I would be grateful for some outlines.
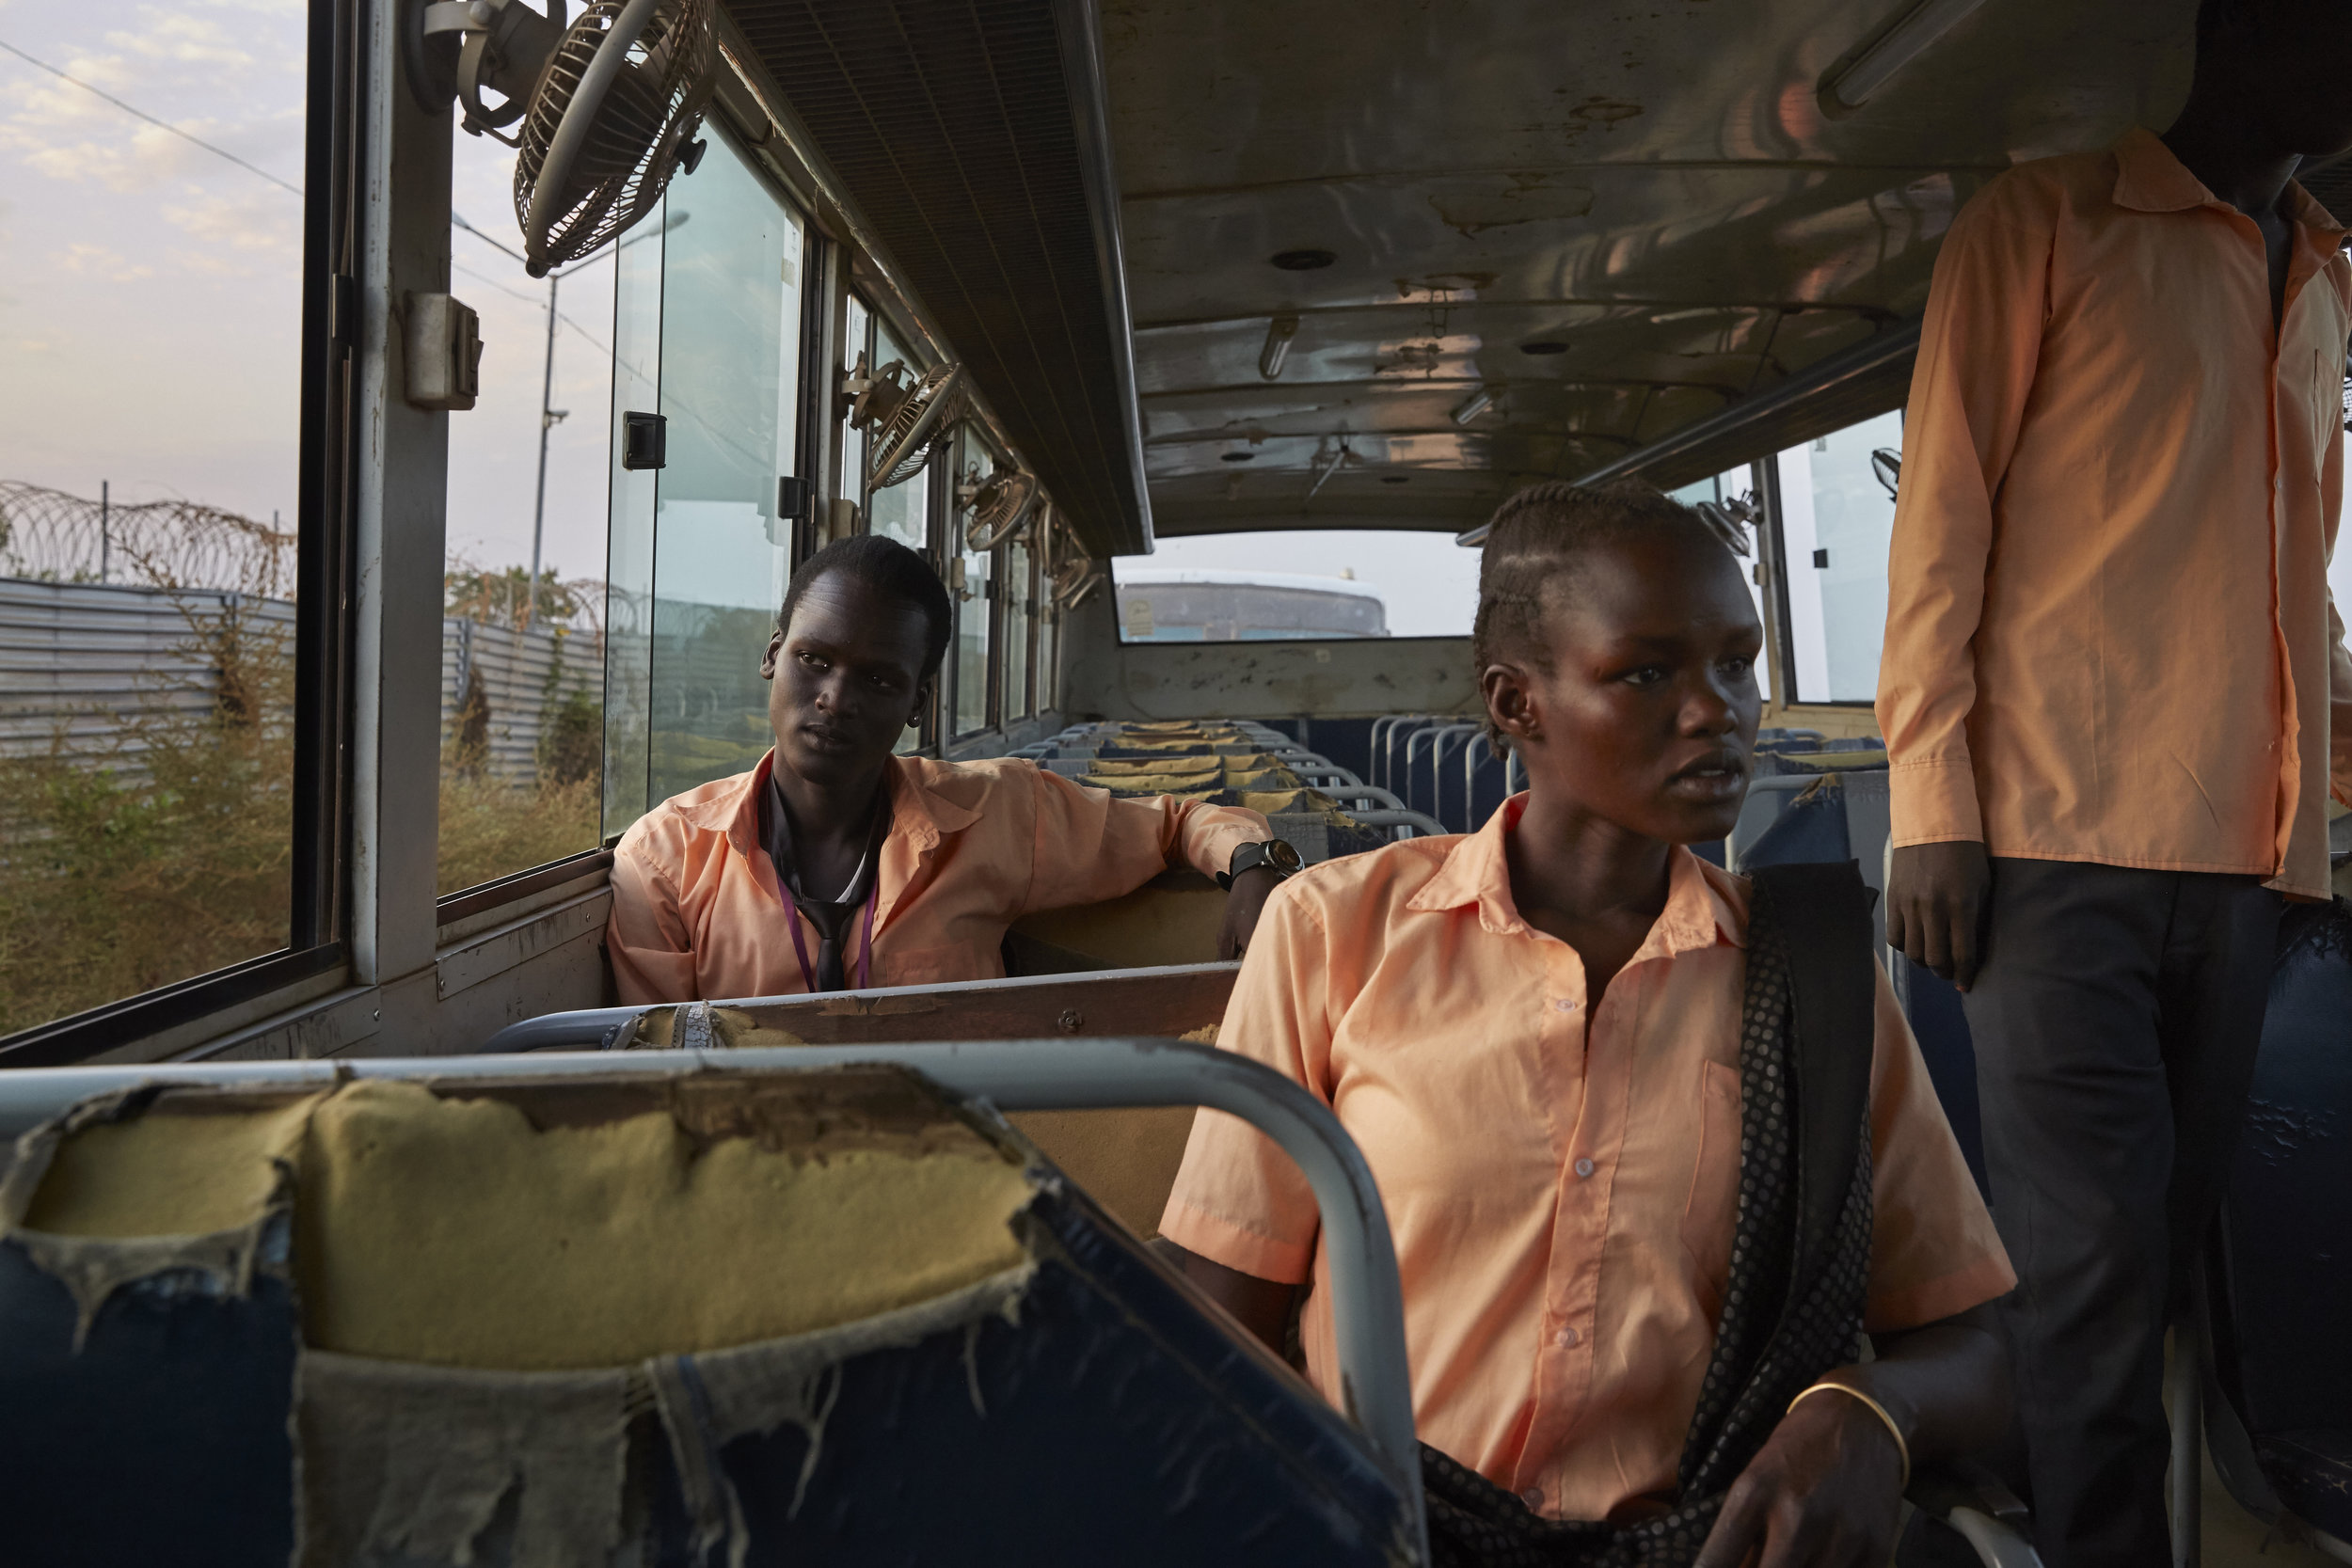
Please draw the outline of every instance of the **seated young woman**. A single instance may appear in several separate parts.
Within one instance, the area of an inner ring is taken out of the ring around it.
[[[1754,889],[1684,847],[1730,832],[1751,775],[1761,632],[1739,562],[1695,515],[1650,490],[1545,483],[1504,503],[1486,545],[1472,648],[1491,737],[1518,751],[1528,784],[1473,835],[1415,839],[1310,868],[1277,893],[1246,956],[1217,1044],[1268,1065],[1328,1102],[1363,1151],[1381,1193],[1401,1271],[1411,1378],[1440,1560],[1479,1560],[1478,1543],[1541,1546],[1528,1560],[1736,1563],[1883,1565],[1894,1544],[1908,1466],[1990,1442],[2007,1418],[2007,1367],[1983,1308],[2014,1280],[1864,928],[1854,942],[1846,1171],[1804,1172],[1846,1195],[1836,1253],[1803,1278],[1788,1220],[1799,1178],[1783,1063],[1789,967],[1769,944],[1748,963]],[[1313,1199],[1295,1165],[1237,1119],[1201,1113],[1161,1226],[1187,1276],[1278,1349],[1299,1291],[1308,1375],[1340,1404]]]
[[[1228,874],[1237,849],[1271,840],[1262,815],[1161,797],[1123,800],[1075,784],[1022,758],[955,764],[892,753],[930,701],[951,629],[947,592],[922,556],[885,537],[863,536],[824,546],[794,574],[761,666],[775,746],[752,770],[672,797],[632,825],[615,850],[608,952],[624,1004],[748,997],[1001,976],[1001,944],[1010,922],[1030,911],[1097,902],[1131,892],[1172,864]],[[1231,879],[1219,950],[1230,958],[1248,942],[1278,872],[1249,863]]]

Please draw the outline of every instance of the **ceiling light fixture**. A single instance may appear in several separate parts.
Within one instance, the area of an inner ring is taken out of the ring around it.
[[[1495,393],[1489,388],[1482,388],[1451,412],[1451,418],[1455,424],[1466,427],[1495,404]]]
[[[1269,323],[1259,360],[1259,372],[1263,379],[1272,382],[1280,376],[1293,339],[1298,330],[1299,319],[1295,313],[1275,316]]]
[[[1337,258],[1332,251],[1317,248],[1301,248],[1279,252],[1269,258],[1270,264],[1281,270],[1295,271],[1318,270],[1333,265]]]
[[[1246,451],[1231,451],[1221,454],[1220,460],[1227,463],[1244,463],[1251,461],[1255,454]]]
[[[1820,79],[1817,96],[1825,114],[1839,119],[1859,109],[1901,70],[1982,5],[1983,0],[1915,0],[1893,22],[1840,57]]]

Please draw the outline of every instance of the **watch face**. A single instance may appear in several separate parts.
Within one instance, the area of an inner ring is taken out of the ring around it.
[[[1298,850],[1286,841],[1277,839],[1267,842],[1264,847],[1265,861],[1285,873],[1295,873],[1303,867],[1303,862]]]

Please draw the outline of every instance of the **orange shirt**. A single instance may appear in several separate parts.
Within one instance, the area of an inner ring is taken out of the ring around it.
[[[1740,1146],[1739,1058],[1746,882],[1675,850],[1667,907],[1591,1016],[1580,955],[1520,920],[1513,901],[1503,847],[1526,800],[1518,796],[1470,837],[1422,838],[1310,868],[1270,899],[1243,963],[1217,1042],[1281,1070],[1330,1105],[1364,1152],[1382,1196],[1401,1270],[1414,1402],[1422,1437],[1557,1517],[1599,1518],[1630,1498],[1669,1494],[1711,1349],[1733,1242]],[[2014,1279],[1883,977],[1880,977],[1871,1090],[1876,1220],[1866,1319],[1874,1330],[1916,1326],[2004,1293]],[[1160,1228],[1183,1247],[1261,1278],[1316,1284],[1302,1327],[1311,1377],[1336,1403],[1337,1383],[1315,1207],[1304,1180],[1274,1146],[1230,1117],[1201,1112]]]
[[[2211,196],[2151,133],[2132,131],[2111,150],[2028,162],[1992,181],[1961,214],[1938,255],[1908,408],[1877,713],[1890,748],[1894,844],[1981,839],[1995,855],[2259,875],[2297,895],[2328,895],[2325,795],[2352,803],[2352,668],[2325,578],[2342,507],[2343,386],[2352,289],[2342,228],[2296,185],[2286,193],[2296,225],[2281,326],[2274,336],[2264,245],[2255,222]]]
[[[1227,869],[1234,847],[1271,836],[1265,818],[1254,812],[1157,798],[1119,800],[1014,758],[956,765],[916,757],[892,758],[887,770],[893,817],[880,860],[873,911],[871,985],[896,986],[1001,977],[1001,943],[1010,923],[1028,912],[1100,901],[1127,894],[1165,869],[1178,855],[1209,875]],[[615,850],[608,948],[620,999],[627,1004],[796,994],[807,990],[792,939],[793,910],[760,837],[758,792],[768,788],[772,752],[751,770],[666,800],[629,829]],[[862,914],[844,942],[843,961],[854,982],[866,939]],[[814,962],[816,933],[803,928],[803,941]]]

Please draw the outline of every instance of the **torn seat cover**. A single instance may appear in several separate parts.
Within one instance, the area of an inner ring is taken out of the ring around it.
[[[1358,1437],[1291,1378],[1203,1318],[1183,1289],[1005,1127],[889,1069],[650,1076],[619,1068],[597,1079],[346,1083],[325,1094],[151,1090],[87,1105],[22,1140],[0,1196],[0,1473],[39,1480],[26,1535],[56,1558],[337,1564],[750,1562],[961,1556],[987,1535],[1050,1561],[1115,1521],[1147,1560],[1184,1561],[1232,1540],[1216,1504],[1246,1499],[1270,1549],[1328,1561],[1392,1558],[1396,1496]],[[153,1507],[151,1475],[238,1448],[245,1483],[174,1487]],[[1050,1502],[1057,1469],[1082,1504]]]

